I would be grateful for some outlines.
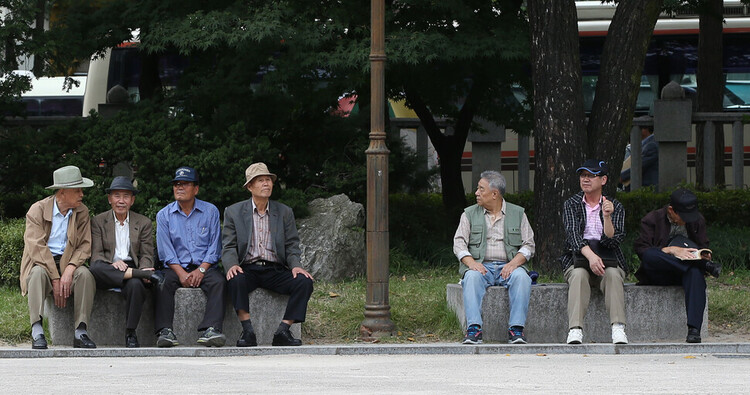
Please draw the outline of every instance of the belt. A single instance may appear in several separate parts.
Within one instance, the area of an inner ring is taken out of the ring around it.
[[[258,261],[251,262],[251,264],[261,266],[268,266],[277,265],[280,263],[263,260],[256,260]]]

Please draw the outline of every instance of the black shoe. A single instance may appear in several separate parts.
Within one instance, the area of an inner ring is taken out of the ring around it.
[[[240,338],[238,340],[236,346],[239,347],[252,347],[257,346],[257,341],[256,334],[252,331],[246,332],[248,331],[243,331]]]
[[[91,349],[96,348],[96,344],[91,340],[87,334],[82,334],[80,338],[74,338],[74,348],[89,348]]]
[[[165,282],[165,278],[164,274],[160,271],[154,271],[149,278],[152,284],[156,287],[158,291],[162,291]]]
[[[273,338],[272,345],[275,346],[300,346],[302,343],[300,339],[295,339],[291,333],[289,329],[276,333]]]
[[[126,338],[125,345],[128,348],[139,348],[140,346],[135,332],[131,333],[126,334]]]
[[[716,278],[718,278],[720,275],[722,268],[722,264],[717,262],[709,261],[705,261],[705,272],[710,275]]]
[[[701,343],[701,341],[700,330],[696,328],[690,327],[689,326],[686,341],[688,343]]]
[[[45,337],[43,333],[41,335],[32,341],[32,349],[47,349],[48,345]]]
[[[164,328],[159,331],[158,336],[157,343],[157,347],[171,347],[179,345],[179,344],[175,335],[171,328]]]

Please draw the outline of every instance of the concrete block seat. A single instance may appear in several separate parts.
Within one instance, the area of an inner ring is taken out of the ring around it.
[[[125,337],[125,297],[119,292],[108,290],[97,290],[88,329],[89,335],[98,346],[117,346],[124,347]],[[205,311],[206,296],[199,288],[179,288],[175,295],[174,331],[181,346],[196,346],[196,342],[201,334],[197,329]],[[275,332],[283,316],[289,297],[259,288],[249,295],[251,317],[259,345],[270,345]],[[70,302],[63,310],[54,306],[54,299],[50,296],[45,301],[45,315],[48,319],[48,324],[52,345],[62,345],[73,346],[73,309]],[[154,323],[154,298],[150,292],[147,297],[137,331],[137,336],[142,347],[153,347],[156,343]],[[225,314],[223,331],[227,338],[227,346],[234,346],[242,331],[241,327],[228,296],[225,302]],[[291,326],[291,333],[298,339],[301,335],[301,327],[298,323]]]
[[[633,284],[625,284],[625,304],[627,321],[626,333],[631,343],[666,341],[684,342],[687,331],[686,316],[683,289],[678,286],[637,286]],[[539,284],[532,287],[526,326],[524,331],[528,341],[532,343],[565,343],[568,330],[567,305],[568,284]],[[508,291],[503,287],[494,286],[488,288],[482,304],[483,328],[483,339],[489,341],[506,342],[509,312]],[[611,343],[611,332],[608,313],[605,306],[603,295],[598,289],[592,289],[591,298],[584,325],[584,342]],[[465,330],[466,323],[461,284],[447,284],[447,304],[454,311]],[[703,337],[707,337],[708,308],[706,304],[701,332]]]

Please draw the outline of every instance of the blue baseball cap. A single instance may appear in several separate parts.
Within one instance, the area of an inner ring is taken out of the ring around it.
[[[175,176],[172,182],[180,181],[184,181],[198,183],[199,179],[197,171],[190,167],[185,166],[178,168],[175,172]]]
[[[603,161],[592,159],[587,159],[583,164],[583,165],[576,170],[576,173],[580,173],[583,169],[594,175],[599,176],[604,176],[608,174],[608,168],[605,162]]]

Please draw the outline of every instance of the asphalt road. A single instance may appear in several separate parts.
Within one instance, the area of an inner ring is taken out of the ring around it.
[[[0,359],[0,393],[84,393],[99,394],[136,393],[145,394],[160,393],[434,393],[606,393],[745,394],[750,391],[750,355],[734,354],[650,354],[646,355],[526,354],[495,354],[491,355],[284,355],[189,358],[181,357],[53,358]]]

